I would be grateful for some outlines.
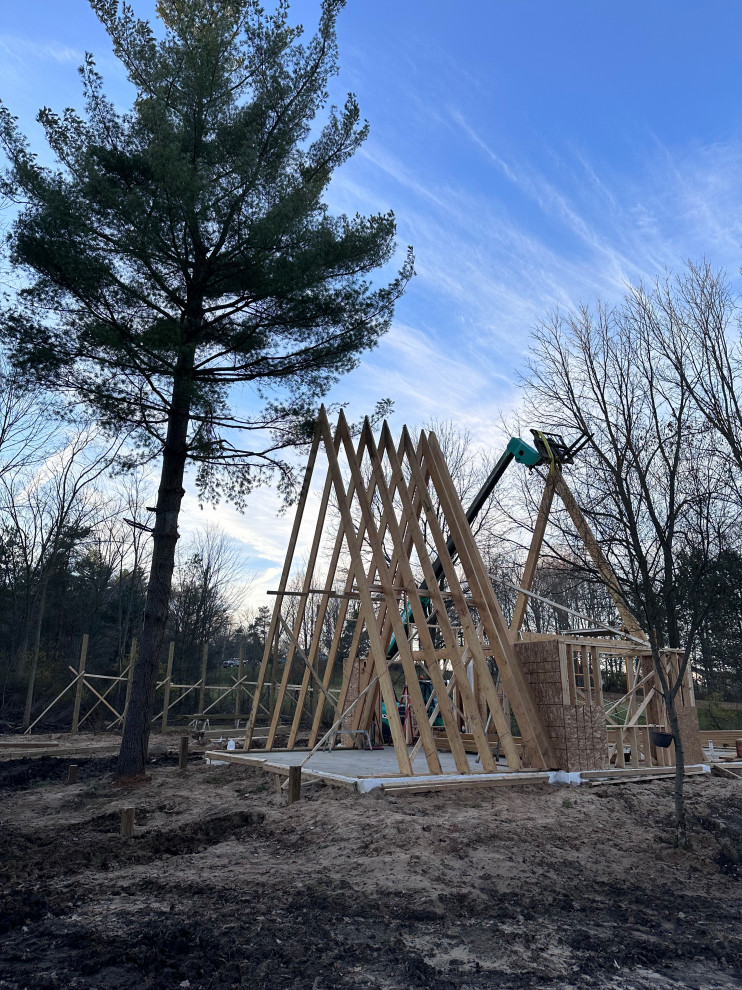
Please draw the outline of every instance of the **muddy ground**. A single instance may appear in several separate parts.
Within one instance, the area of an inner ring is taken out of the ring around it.
[[[209,766],[197,755],[183,773],[172,756],[151,764],[149,784],[124,792],[112,782],[113,757],[101,753],[78,759],[79,781],[66,785],[68,757],[3,758],[0,762],[0,989],[61,988],[99,990],[256,988],[474,990],[482,988],[730,988],[742,985],[742,783],[707,776],[687,780],[693,852],[673,849],[670,786],[667,782],[573,787],[519,786],[404,796],[364,796],[322,785],[305,786],[300,803],[287,807],[270,774],[229,765]],[[121,807],[136,806],[135,838],[126,841],[118,835]]]

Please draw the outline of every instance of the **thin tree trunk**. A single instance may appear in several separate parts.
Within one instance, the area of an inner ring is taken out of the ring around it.
[[[676,835],[677,844],[681,848],[688,848],[688,843],[686,825],[684,799],[684,771],[685,767],[684,752],[675,703],[677,683],[673,684],[669,683],[662,665],[660,650],[658,644],[656,627],[650,630],[650,640],[653,663],[659,679],[666,710],[675,747],[675,760],[674,796]],[[681,668],[678,672],[678,681],[682,676],[684,668],[681,662]]]
[[[156,508],[151,569],[147,593],[142,635],[138,659],[134,670],[131,695],[116,770],[117,779],[141,778],[145,769],[161,648],[164,638],[169,611],[169,603],[178,534],[177,524],[184,491],[183,482],[187,450],[187,438],[190,414],[191,382],[194,355],[192,350],[179,358],[174,384]]]
[[[665,698],[666,708],[675,746],[675,756],[676,760],[674,786],[674,797],[677,841],[679,848],[687,848],[688,844],[685,815],[684,798],[684,770],[685,766],[683,745],[675,705],[675,699],[668,693]]]
[[[45,608],[46,591],[50,575],[47,573],[43,578],[41,584],[33,648],[32,652],[23,721],[23,728],[29,728],[37,668],[40,645],[41,631]]]
[[[17,649],[15,670],[21,678],[27,667],[29,648],[29,632],[31,607],[29,593],[25,592],[21,625],[22,631],[19,648]]]

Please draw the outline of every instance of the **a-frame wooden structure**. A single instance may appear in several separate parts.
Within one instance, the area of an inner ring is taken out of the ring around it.
[[[396,445],[385,422],[377,443],[367,420],[356,445],[341,411],[334,435],[325,411],[321,409],[269,630],[243,749],[251,749],[259,722],[267,709],[265,749],[316,747],[327,711],[336,725],[347,731],[370,730],[383,701],[400,774],[412,775],[412,756],[399,715],[389,662],[401,663],[409,695],[408,705],[425,758],[427,774],[443,772],[432,724],[440,710],[446,749],[450,749],[458,774],[472,773],[462,737],[462,725],[469,729],[483,771],[497,768],[486,729],[492,724],[509,768],[521,768],[521,758],[511,730],[510,710],[515,717],[531,765],[544,770],[557,766],[546,728],[511,641],[510,634],[434,433],[422,432],[416,445],[405,428]],[[314,468],[320,450],[327,459],[328,469],[301,591],[287,589]],[[334,510],[332,550],[319,578],[318,562],[331,504]],[[340,601],[331,646],[323,652],[321,635],[331,600]],[[419,677],[430,679],[437,703],[435,712],[424,700]],[[343,633],[353,619],[355,624],[347,655],[339,656]],[[425,535],[431,540],[443,568],[437,579]],[[458,560],[455,564],[447,550],[443,525],[454,539]],[[269,704],[262,704],[271,672],[275,684]],[[320,594],[315,615],[308,616],[307,600]],[[302,674],[298,690],[290,690],[296,669]],[[286,621],[286,606],[293,598],[292,622]],[[304,635],[311,617],[311,638]]]
[[[646,635],[624,599],[617,578],[576,502],[553,454],[511,624],[508,628],[434,433],[422,432],[416,445],[405,427],[396,445],[385,422],[377,442],[367,420],[355,445],[343,413],[333,434],[325,409],[321,409],[268,633],[243,750],[312,750],[339,733],[351,745],[360,735],[380,737],[382,702],[400,775],[411,775],[418,750],[424,752],[425,770],[418,760],[416,772],[442,774],[439,750],[449,750],[457,773],[474,772],[467,753],[476,753],[480,772],[497,769],[490,728],[509,769],[592,769],[606,766],[609,757],[623,767],[625,752],[633,765],[667,765],[673,757],[653,744],[653,731],[667,726]],[[615,604],[623,625],[617,638],[524,635],[521,630],[555,494],[559,496]],[[288,586],[317,458],[324,455],[328,464],[316,524],[300,590]],[[626,658],[627,696],[604,710],[599,659],[606,654]],[[685,746],[700,760],[692,678],[689,670],[683,686],[680,717]],[[408,695],[405,722],[401,721],[391,673],[391,663],[401,665]],[[677,651],[667,651],[663,663],[677,669]],[[622,704],[627,712],[620,723],[613,712]],[[446,545],[446,532],[456,546],[453,558]],[[513,737],[511,711],[517,722],[520,740]],[[433,686],[426,700],[420,682]],[[334,620],[328,648],[327,622]]]

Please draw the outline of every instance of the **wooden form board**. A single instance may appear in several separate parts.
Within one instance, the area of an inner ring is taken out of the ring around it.
[[[323,721],[345,731],[378,730],[379,706],[383,700],[400,774],[413,775],[408,733],[413,726],[428,774],[442,774],[431,707],[424,698],[419,681],[430,680],[446,740],[459,775],[472,773],[466,750],[475,748],[481,769],[492,772],[496,767],[485,725],[492,724],[509,767],[521,768],[520,753],[511,733],[510,718],[493,673],[498,673],[534,767],[541,769],[555,766],[550,740],[531,690],[514,650],[504,618],[434,433],[422,433],[416,445],[405,428],[397,445],[385,423],[377,441],[367,420],[356,443],[341,411],[334,434],[324,409],[320,411],[309,465],[280,582],[244,744],[250,751],[257,726],[265,722],[261,711],[269,676],[279,657],[283,670],[269,714],[267,749],[277,750],[280,725],[290,726],[285,749],[294,750],[301,730],[315,748]],[[321,451],[328,466],[300,592],[287,590],[315,459]],[[409,697],[404,727],[399,717],[388,652],[393,637],[396,647],[394,663],[401,666]],[[446,550],[447,531],[454,536],[459,560],[455,565]],[[443,582],[435,579],[432,558],[438,554],[443,566]],[[303,688],[291,696],[285,686],[300,677]],[[333,685],[339,699],[333,711],[327,697]],[[472,737],[465,747],[461,732],[462,718]]]

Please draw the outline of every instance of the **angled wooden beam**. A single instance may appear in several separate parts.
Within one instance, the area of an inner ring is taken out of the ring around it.
[[[320,419],[320,427],[325,444],[337,502],[351,558],[350,569],[354,574],[360,597],[361,611],[366,620],[370,650],[386,706],[389,723],[400,772],[405,775],[412,775],[412,770],[396,705],[396,697],[376,624],[376,616],[364,569],[360,544],[358,540],[343,479],[326,416]],[[347,425],[342,415],[337,428],[347,435]],[[356,471],[356,489],[358,486],[358,472]]]
[[[284,630],[289,637],[295,647],[295,651],[303,661],[307,670],[308,676],[313,676],[320,690],[328,701],[334,704],[334,700],[324,686],[307,656],[296,639],[291,628],[281,617],[281,623]],[[297,705],[298,711],[302,710]],[[304,688],[302,684],[300,691]]]
[[[554,472],[549,473],[543,493],[521,583],[521,587],[527,591],[531,590],[542,546],[555,491]],[[516,634],[520,632],[523,623],[528,602],[526,593],[520,592],[517,599],[512,620],[510,626],[510,631]]]
[[[410,500],[405,498],[406,490],[400,466],[394,463],[394,448],[386,422],[381,431],[382,452],[391,460],[392,472],[403,507],[400,522],[396,521],[394,508],[385,480],[380,456],[371,432],[370,423],[366,420],[364,426],[372,469],[377,477],[377,489],[389,521],[389,530],[395,547],[403,548],[403,532],[407,530],[416,548],[423,548],[423,557],[427,560],[427,550],[413,514],[414,510]],[[425,659],[425,665],[438,698],[445,699],[446,686],[439,667],[433,642],[427,623],[427,616],[411,570],[408,554],[401,553],[399,559],[399,576],[403,585],[408,589],[409,603],[415,620],[422,653]],[[471,773],[468,759],[449,705],[444,703],[441,711],[458,773]],[[424,748],[427,734],[432,735],[432,727],[429,722],[427,705],[421,695],[423,714],[417,714],[419,734]],[[446,645],[457,652],[452,634]],[[424,730],[420,723],[421,719],[426,723]],[[415,682],[419,691],[419,684],[416,677]],[[433,737],[432,744],[437,747]],[[394,608],[395,602],[388,607]]]
[[[556,765],[550,741],[530,688],[513,649],[507,627],[484,564],[460,503],[435,435],[431,433],[422,439],[424,457],[430,460],[431,474],[453,535],[459,558],[466,572],[472,595],[476,602],[490,646],[495,652],[501,679],[515,713],[524,743],[529,745],[537,760],[546,770]],[[489,672],[478,668],[486,693],[496,692]]]
[[[397,489],[403,508],[400,526],[406,526],[419,560],[427,587],[425,597],[429,598],[438,617],[447,655],[450,659],[454,677],[459,676],[463,689],[462,698],[466,714],[472,724],[473,733],[483,766],[491,772],[496,769],[476,703],[464,670],[456,632],[452,628],[429,554],[402,471],[402,465],[395,452],[386,422],[382,429],[381,446],[392,468],[394,476],[398,478]],[[470,772],[467,755],[448,698],[448,694],[419,597],[415,595],[411,599],[416,615],[418,632],[447,736],[459,772]],[[418,464],[420,475],[422,470]]]
[[[382,644],[387,655],[392,635],[392,626],[390,608],[399,611],[399,602],[391,602],[386,598],[378,604],[376,620]],[[356,730],[369,728],[377,706],[377,692],[366,693],[364,704],[354,709],[351,727]],[[389,566],[396,594],[401,587],[397,582],[398,576],[400,555],[410,550],[406,545],[402,548],[393,547]],[[348,660],[349,669],[354,664],[362,633],[362,627],[357,625],[349,651]],[[359,691],[364,692],[373,675],[373,668],[368,664],[360,671]],[[383,510],[378,528],[379,538],[383,540],[388,533],[388,512]],[[374,582],[377,574],[375,559],[371,559],[367,573],[369,582]],[[369,491],[369,499],[376,495],[376,480],[373,474]],[[396,495],[394,480],[389,490],[392,498]],[[365,521],[362,530],[365,534]]]
[[[346,710],[347,693],[365,622],[359,617],[356,622],[345,666],[335,714]],[[345,600],[340,609],[329,653],[323,684],[329,687],[350,601]],[[310,747],[314,746],[319,730],[323,705],[319,705],[315,710],[309,741]],[[344,541],[344,531],[341,526],[338,533],[330,571],[336,568],[338,555]],[[346,576],[344,597],[358,599],[358,594],[351,591],[354,581],[354,572],[350,571]],[[358,531],[358,541],[362,544],[366,534],[365,519],[360,519]],[[375,577],[375,567],[373,561],[369,565],[367,576],[370,589]],[[364,706],[354,707],[352,728],[358,728],[357,722]],[[373,666],[369,664],[363,684],[359,683],[359,692],[369,683]],[[356,457],[360,457],[365,449],[365,437],[361,435]],[[352,499],[355,489],[354,481],[351,477],[348,488],[348,499]],[[382,518],[381,531],[384,531],[385,523]],[[328,582],[332,576],[328,571]],[[376,494],[374,488],[371,495]]]
[[[503,752],[510,767],[519,768],[521,763],[511,731],[509,721],[504,714],[494,684],[491,679],[484,651],[454,564],[447,549],[447,544],[437,519],[435,510],[428,495],[423,503],[429,530],[434,541],[451,597],[461,625],[467,647],[471,654],[475,669],[481,670],[486,687],[486,698],[498,736],[502,743]],[[423,478],[433,474],[429,460],[420,461],[406,427],[402,427],[406,458],[412,475],[420,487],[423,483]],[[459,691],[471,691],[463,662],[456,666],[456,681]],[[473,695],[469,703],[472,709],[477,708]],[[423,435],[421,434],[419,449],[422,449]],[[486,754],[480,754],[484,761]]]
[[[272,651],[277,646],[276,642],[282,605],[282,595],[286,588],[308,495],[321,436],[321,429],[319,421],[316,425],[293,525],[275,604],[266,640],[265,647],[253,700],[253,704],[243,743],[243,749],[248,750],[251,744],[260,708],[260,701],[264,687]],[[320,415],[324,415],[324,407],[321,408]]]
[[[79,721],[78,725],[78,729],[83,725],[86,720],[90,717],[97,708],[108,696],[126,677],[128,673],[128,664],[119,676],[112,678],[113,682],[103,693],[102,699],[96,702]],[[114,710],[116,715],[120,714]],[[89,677],[95,675],[88,675]]]
[[[377,622],[388,663],[392,662],[389,657],[389,649],[393,634],[392,612],[398,614],[407,597],[407,589],[405,589],[403,599],[395,602],[387,597],[380,605],[377,614]],[[406,535],[403,544],[393,546],[389,567],[395,587],[398,587],[401,560],[408,558],[410,550],[409,540]],[[368,728],[372,720],[376,707],[376,694],[369,694],[363,706],[358,708],[354,717],[353,728]],[[382,516],[380,531],[388,529],[389,512],[385,509]],[[362,672],[360,687],[364,688],[372,672],[367,669]],[[389,493],[393,500],[396,495],[397,479],[392,476]],[[416,493],[414,504],[415,518],[419,517],[421,506]],[[408,626],[406,640],[410,641],[415,635]]]
[[[418,729],[423,739],[423,747],[430,772],[436,774],[442,771],[436,745],[427,717],[427,707],[423,698],[403,621],[396,608],[396,598],[393,588],[393,578],[385,558],[383,548],[379,540],[377,527],[359,465],[354,462],[346,420],[341,409],[338,425],[349,462],[351,474],[355,481],[356,495],[366,523],[366,530],[379,581],[390,604],[388,610],[393,631],[398,643],[400,659],[405,673],[410,701],[418,723]],[[385,699],[388,718],[390,705],[396,706],[396,698],[392,690],[392,697]],[[378,645],[382,649],[381,640],[376,629],[372,629],[369,619],[369,637],[375,632]],[[375,615],[369,594],[370,615]],[[382,661],[387,672],[386,656]],[[405,759],[409,764],[409,758],[405,748]],[[384,479],[377,479],[378,486]]]
[[[561,472],[557,470],[554,474],[554,487],[570,517],[613,601],[625,628],[629,634],[643,640],[647,638],[639,622],[629,608],[620,588],[620,584],[614,571],[604,554]]]
[[[330,684],[347,614],[354,576],[349,572],[346,576],[344,595],[345,599],[341,604],[327,660],[324,677],[322,683],[325,688]],[[317,622],[319,633],[317,637],[317,647],[329,598],[341,551],[344,544],[344,530],[341,525],[338,530],[330,564],[326,577],[324,593],[326,597],[321,600],[320,617]],[[310,749],[314,744],[319,731],[324,703],[319,697],[313,714],[312,725],[309,740]],[[344,670],[336,711],[343,711],[350,677],[350,670]],[[363,622],[356,622],[350,654],[354,657],[360,639]],[[288,745],[292,745],[297,733],[301,711],[297,709]],[[356,459],[360,461],[365,450],[365,436],[361,435],[355,455]],[[361,545],[365,536],[365,524],[362,519],[358,531],[358,538]],[[348,500],[352,500],[355,490],[355,485],[352,477],[348,487]],[[336,443],[339,443],[339,435],[335,436]],[[369,581],[373,580],[372,573]]]
[[[280,715],[290,677],[296,647],[305,616],[308,599],[308,591],[312,587],[314,571],[323,533],[329,500],[332,489],[332,483],[329,474],[325,480],[313,539],[305,571],[302,587],[304,594],[300,597],[294,622],[293,629],[289,629],[289,643],[282,676],[275,703],[266,743],[266,750],[272,749],[280,718]],[[306,692],[305,687],[297,701],[294,722],[298,726]],[[316,648],[314,638],[308,654],[313,658]],[[292,732],[292,737],[287,745],[289,749],[293,748],[296,732]],[[285,622],[279,612],[280,623]],[[305,669],[304,677],[308,679],[308,673]]]

